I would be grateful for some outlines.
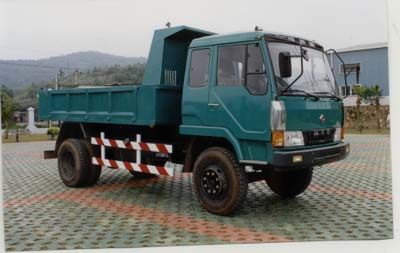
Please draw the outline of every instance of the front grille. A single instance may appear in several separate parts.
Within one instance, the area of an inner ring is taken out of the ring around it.
[[[309,131],[303,131],[304,144],[307,146],[314,145],[322,144],[331,143],[334,141],[335,128],[330,128],[332,129],[324,129]]]

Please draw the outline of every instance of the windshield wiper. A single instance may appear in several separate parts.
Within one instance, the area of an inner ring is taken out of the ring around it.
[[[281,92],[281,95],[289,93],[290,94],[292,92],[299,92],[304,94],[308,97],[311,97],[315,99],[316,101],[319,100],[319,97],[313,94],[307,92],[303,90],[295,89],[291,89]]]
[[[341,98],[333,93],[325,91],[320,91],[322,92],[316,92],[313,94],[325,94],[330,95],[333,99],[334,97],[337,101],[341,100]]]

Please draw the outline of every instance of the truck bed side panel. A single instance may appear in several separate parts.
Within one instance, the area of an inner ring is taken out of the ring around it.
[[[162,87],[159,85],[149,85],[143,86],[134,85],[130,86],[81,89],[69,89],[46,91],[39,92],[40,107],[39,114],[40,119],[77,122],[98,123],[123,124],[142,125],[172,125],[179,124],[180,90],[175,87]]]

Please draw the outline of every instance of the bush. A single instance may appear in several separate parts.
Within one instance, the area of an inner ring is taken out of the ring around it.
[[[54,137],[58,135],[60,131],[61,130],[57,127],[52,127],[47,130],[47,135],[50,135],[52,140],[54,140]]]
[[[379,85],[374,85],[376,86],[368,87],[361,86],[355,87],[353,88],[358,97],[357,98],[357,116],[358,128],[361,133],[364,124],[365,123],[361,121],[365,120],[365,116],[363,120],[361,118],[360,111],[361,100],[373,106],[375,105],[375,109],[376,111],[375,116],[377,124],[378,131],[380,131],[381,127],[380,120],[380,107],[381,89]]]

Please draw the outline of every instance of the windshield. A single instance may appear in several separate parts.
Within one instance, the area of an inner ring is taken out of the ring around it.
[[[335,84],[334,78],[327,58],[325,53],[319,50],[307,47],[303,47],[303,57],[300,58],[300,46],[281,42],[268,42],[268,46],[276,78],[277,85],[277,89],[281,91],[285,90],[287,86],[293,82],[301,73],[301,62],[303,58],[303,75],[290,87],[288,91],[300,90],[305,92],[319,94],[330,93],[338,95],[338,90]],[[288,77],[281,77],[280,70],[279,57],[280,53],[290,53],[291,65],[291,75]]]

